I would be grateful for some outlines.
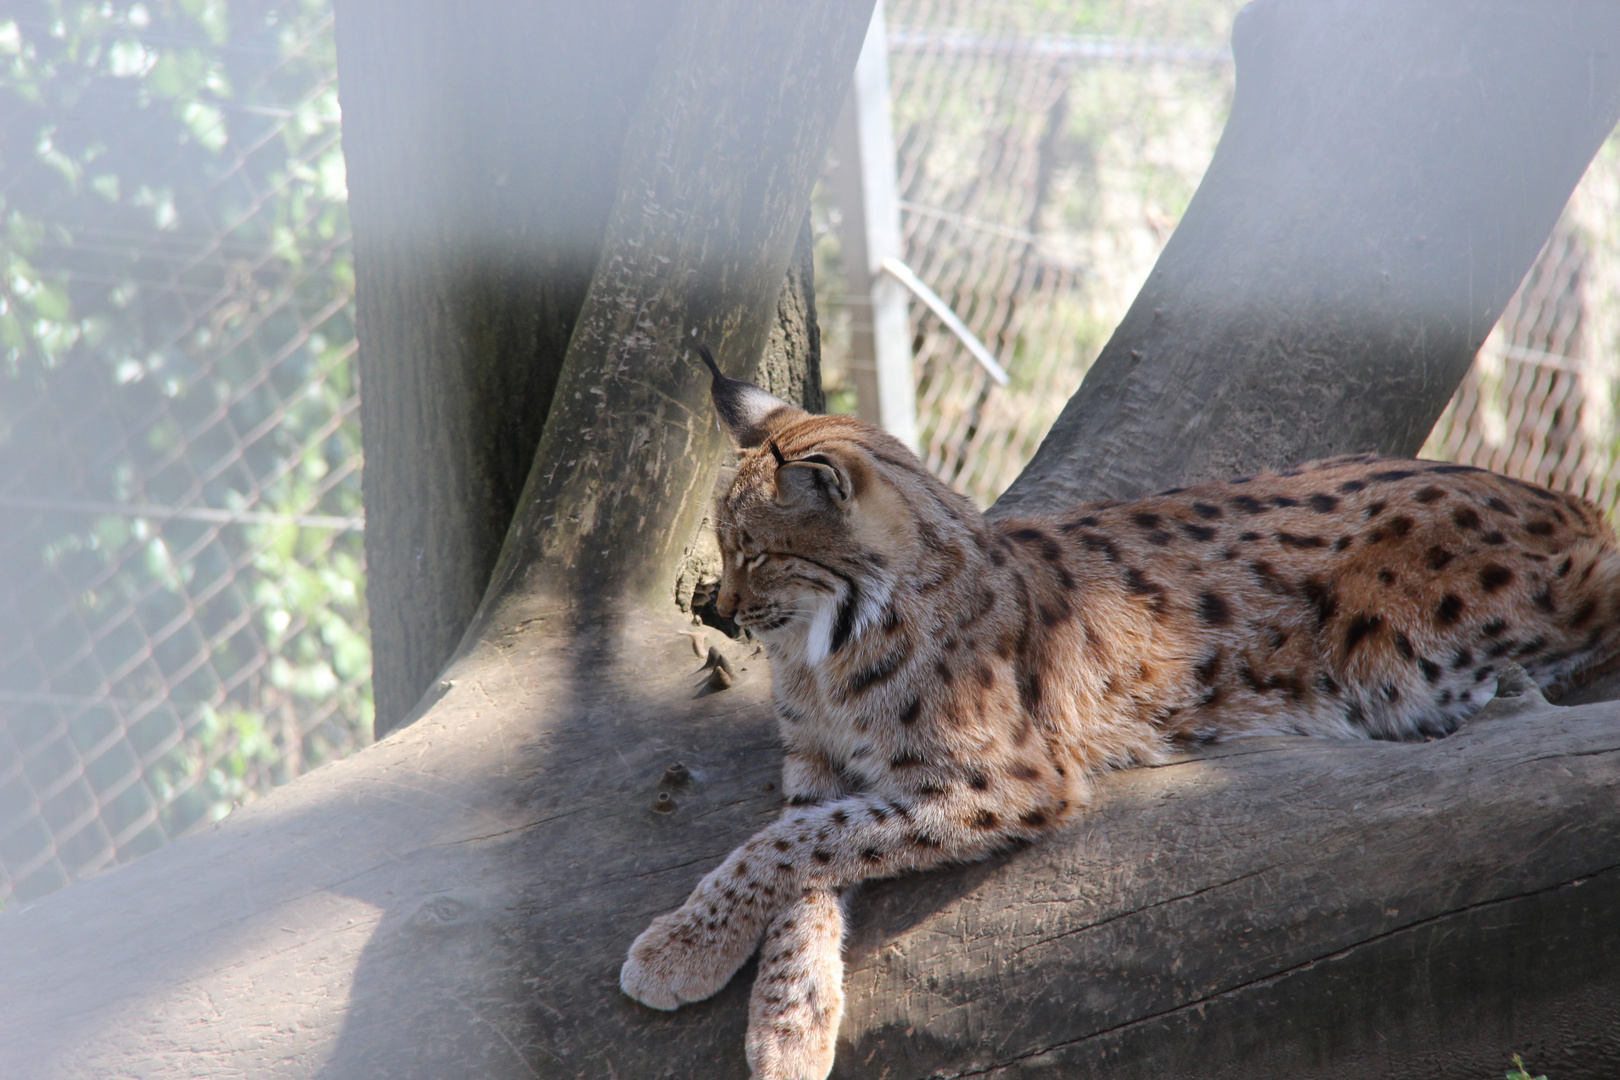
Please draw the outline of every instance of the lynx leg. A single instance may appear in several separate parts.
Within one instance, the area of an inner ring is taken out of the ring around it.
[[[956,862],[976,861],[1014,841],[1034,838],[1057,821],[1057,803],[1051,811],[1029,809],[1017,818],[1000,816],[983,806],[978,793],[965,787],[925,799],[856,795],[817,806],[792,810],[737,849],[699,884],[682,907],[658,918],[637,938],[621,971],[621,987],[628,995],[654,1008],[671,1009],[715,994],[746,961],[775,915],[811,890],[831,890],[864,880]],[[1033,794],[1013,810],[1024,810]]]
[[[825,755],[819,752],[790,750],[785,756],[783,770],[783,794],[793,806],[812,805],[848,794],[846,785]]]
[[[655,1009],[672,1010],[683,1004],[707,999],[723,987],[754,951],[773,915],[798,894],[800,886],[778,867],[777,851],[768,847],[769,829],[734,850],[720,866],[705,876],[681,908],[658,917],[637,937],[621,970],[620,985],[625,994]]]
[[[807,889],[800,899],[784,908],[769,925],[761,950],[758,974],[752,991],[746,1045],[747,1059],[756,1080],[823,1080],[831,1071],[843,1005],[843,965],[841,953],[844,924],[841,890]]]

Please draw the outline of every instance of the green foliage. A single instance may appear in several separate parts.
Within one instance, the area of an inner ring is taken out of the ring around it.
[[[1505,1074],[1507,1080],[1548,1080],[1547,1076],[1532,1077],[1526,1069],[1520,1055],[1513,1055],[1514,1069]]]
[[[127,765],[96,791],[106,819],[124,790],[150,795],[107,826],[122,854],[152,844],[366,738],[372,721],[361,534],[341,524],[361,514],[348,227],[329,1],[308,0],[13,0],[0,15],[0,371],[0,541],[10,557],[0,572],[0,691],[30,705],[6,720],[23,751],[66,737],[93,762],[106,760],[121,728]],[[147,515],[110,510],[130,505],[163,508]],[[246,513],[243,521],[217,521],[219,511]],[[18,857],[0,847],[0,867]]]

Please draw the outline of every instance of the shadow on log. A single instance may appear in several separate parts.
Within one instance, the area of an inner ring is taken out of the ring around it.
[[[725,692],[697,695],[701,653],[668,596],[711,487],[721,443],[707,415],[705,377],[683,354],[694,329],[728,358],[760,353],[818,164],[870,7],[823,0],[786,17],[719,0],[682,7],[630,130],[604,247],[559,371],[538,453],[485,599],[460,649],[409,725],[354,758],[320,769],[207,831],[0,921],[0,1076],[242,1075],[295,1078],[740,1077],[748,970],[713,1000],[662,1016],[617,993],[617,966],[634,934],[779,807],[767,669],[750,647],[721,641],[737,679]],[[1257,739],[1103,781],[1097,811],[1054,841],[980,865],[875,885],[859,900],[838,1077],[999,1076],[1476,1078],[1500,1073],[1515,1049],[1558,1080],[1620,1074],[1620,706],[1556,709],[1530,697],[1501,703],[1448,740],[1417,745]],[[1007,505],[1039,506],[1112,484],[1122,493],[1334,449],[1409,448],[1440,408],[1616,116],[1620,10],[1603,6],[1267,0],[1239,20],[1239,99],[1216,161],[1147,289]]]

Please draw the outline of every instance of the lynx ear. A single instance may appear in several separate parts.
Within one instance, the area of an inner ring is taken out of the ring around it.
[[[819,454],[813,454],[799,460],[784,461],[773,440],[770,447],[779,464],[775,475],[776,501],[781,506],[811,506],[820,505],[830,508],[843,505],[848,499],[850,494],[849,478],[828,458]]]
[[[722,430],[727,434],[736,450],[752,449],[764,442],[769,432],[777,424],[768,422],[774,417],[778,422],[785,418],[776,415],[783,410],[800,411],[747,381],[729,379],[721,371],[707,346],[699,345],[698,352],[712,374],[711,397]]]

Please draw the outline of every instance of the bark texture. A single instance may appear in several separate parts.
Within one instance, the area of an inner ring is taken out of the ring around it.
[[[339,68],[356,262],[367,525],[368,598],[378,736],[397,725],[421,697],[459,642],[483,594],[533,460],[573,327],[589,286],[613,205],[624,138],[662,50],[675,6],[661,0],[448,4],[433,0],[341,0],[336,4]]]
[[[766,345],[753,381],[779,398],[812,412],[825,412],[825,401],[820,372],[821,347],[814,288],[814,240],[810,218],[807,213],[802,222]]]
[[[1318,4],[1257,0],[1238,15],[1232,36],[1238,80],[1232,113],[1205,177],[1145,286],[1026,470],[995,505],[997,516],[1036,506],[1119,498],[1352,451],[1414,456],[1544,241],[1592,156],[1620,117],[1620,6],[1601,0],[1549,4],[1336,0]]]
[[[770,338],[771,321],[861,36],[853,23],[871,12],[871,0],[825,0],[787,17],[776,8],[736,0],[694,6],[673,25],[653,82],[630,128],[615,207],[605,235],[603,253],[576,325],[535,462],[474,635],[522,623],[533,612],[561,604],[585,615],[622,603],[663,603],[704,513],[724,443],[709,411],[707,382],[693,346],[706,343],[732,372],[749,375]]]
[[[819,151],[868,19],[866,3],[822,0],[769,16],[743,0],[693,1],[670,31],[687,63],[663,59],[647,91],[668,121],[637,114],[601,258],[557,381],[553,408],[488,601],[419,719],[361,754],[313,773],[207,831],[0,921],[0,1075],[51,1078],[249,1075],[294,1078],[740,1077],[749,969],[712,1001],[657,1015],[618,994],[616,970],[631,939],[779,807],[767,671],[758,655],[676,619],[667,586],[706,501],[719,452],[700,373],[682,354],[694,327],[735,373],[765,345]],[[1558,1080],[1613,1077],[1620,1055],[1620,706],[1556,709],[1531,698],[1501,703],[1451,738],[1422,746],[1295,740],[1235,741],[1209,756],[1108,777],[1096,812],[1053,841],[985,864],[876,885],[858,901],[839,1077],[1293,1077],[1473,1080],[1504,1070],[1514,1050]],[[1200,460],[1248,460],[1259,424],[1280,461],[1373,421],[1331,393],[1275,395],[1272,383],[1222,383],[1221,424],[1188,423],[1178,383],[1121,385],[1127,410],[1097,435],[1070,427],[1029,480],[1026,505],[1074,497],[1068,459],[1097,460],[1128,489],[1128,444],[1173,482]],[[1421,5],[1438,23],[1408,22],[1404,0],[1272,0],[1247,14],[1251,42],[1271,41],[1266,26],[1339,27],[1352,16],[1442,42],[1452,6]],[[1238,358],[1276,346],[1267,322],[1230,318],[1132,322],[1112,347]],[[1362,205],[1361,184],[1376,180],[1399,220],[1434,213],[1477,162],[1462,156],[1448,189],[1417,165],[1340,171],[1320,214]],[[1434,281],[1497,272],[1524,237],[1506,223],[1466,244],[1438,244]],[[1580,71],[1602,101],[1607,10],[1569,5],[1557,17],[1591,16],[1574,53],[1537,52],[1541,64]],[[1201,272],[1288,261],[1291,230],[1260,219]],[[1450,52],[1452,77],[1400,108],[1441,108],[1518,56]],[[1436,410],[1451,388],[1390,362],[1359,376],[1366,393],[1423,393]],[[1563,196],[1572,178],[1556,156],[1519,161],[1528,206]],[[1285,166],[1265,159],[1212,173],[1199,199],[1240,203],[1241,187]],[[739,682],[704,694],[697,659],[711,643],[728,652]],[[721,83],[798,131],[761,133],[717,87]],[[1467,4],[1480,22],[1519,19],[1523,6]],[[1299,120],[1293,95],[1271,95],[1279,127]],[[740,55],[769,56],[776,78],[731,61]],[[1386,411],[1392,432],[1414,422],[1405,404]],[[1240,66],[1267,55],[1256,45],[1239,48]],[[1442,109],[1413,130],[1459,119]]]

